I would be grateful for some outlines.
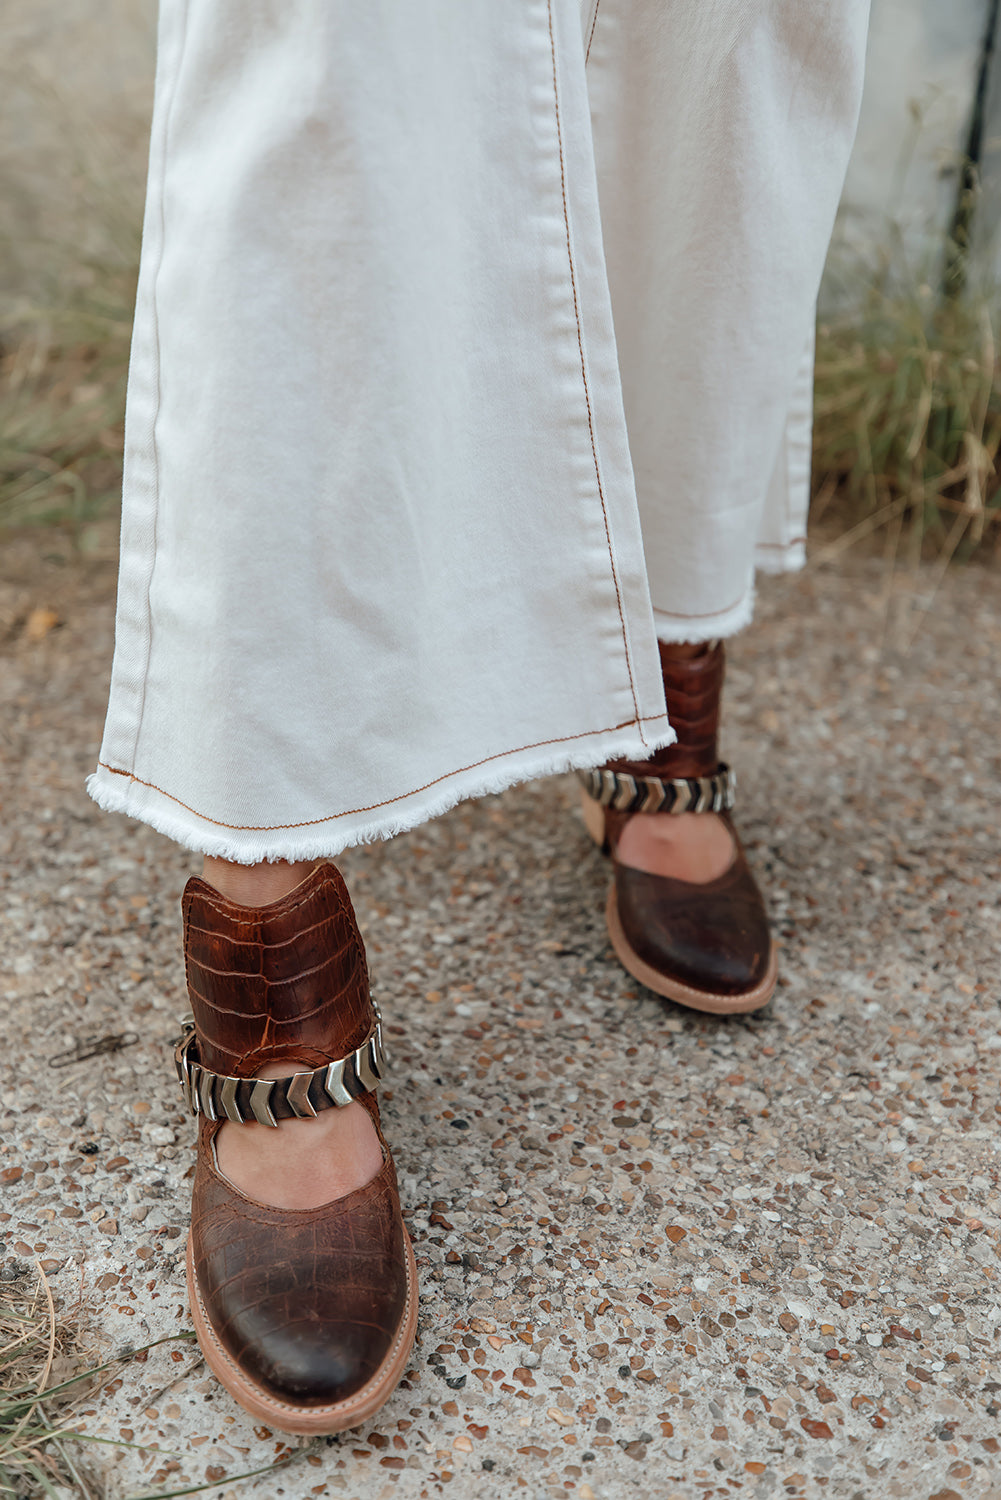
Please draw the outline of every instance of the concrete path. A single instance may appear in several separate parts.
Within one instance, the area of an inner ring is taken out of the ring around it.
[[[769,893],[782,946],[782,987],[764,1015],[725,1023],[687,1013],[640,992],[610,957],[601,914],[608,872],[585,840],[570,779],[536,784],[468,806],[391,844],[354,851],[342,861],[366,935],[394,1060],[384,1106],[421,1271],[423,1310],[412,1370],[378,1420],[361,1431],[304,1448],[252,1423],[209,1377],[190,1342],[169,1342],[122,1366],[113,1385],[83,1409],[89,1433],[140,1446],[83,1450],[95,1496],[134,1497],[200,1484],[222,1497],[574,1497],[836,1496],[947,1500],[1001,1495],[1000,1088],[999,754],[1001,626],[996,570],[951,572],[923,617],[894,595],[878,562],[862,559],[763,586],[758,623],[733,647],[725,747],[740,776],[739,821]],[[168,1047],[183,1009],[177,897],[194,861],[144,828],[98,814],[81,790],[98,742],[112,641],[113,561],[98,552],[76,563],[57,532],[5,542],[0,571],[0,727],[4,796],[0,961],[5,1008],[0,1145],[0,1277],[20,1276],[36,1257],[46,1267],[61,1310],[108,1354],[189,1328],[182,1269],[193,1128],[179,1110]],[[86,1037],[136,1031],[125,1050],[54,1070],[49,1061]],[[291,1450],[291,1466],[255,1480],[236,1480]]]

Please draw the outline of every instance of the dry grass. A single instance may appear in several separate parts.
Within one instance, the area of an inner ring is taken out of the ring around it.
[[[82,1424],[80,1408],[85,1403],[92,1404],[123,1363],[160,1344],[194,1339],[188,1331],[133,1349],[126,1349],[103,1361],[96,1361],[93,1349],[85,1346],[79,1320],[72,1314],[58,1315],[47,1279],[39,1267],[35,1279],[26,1274],[0,1284],[0,1495],[5,1500],[68,1500],[96,1500],[106,1494],[106,1486],[79,1454],[89,1446],[141,1448],[171,1459],[182,1455],[89,1434]],[[131,1500],[173,1500],[283,1469],[309,1451],[302,1447],[290,1451],[275,1463],[206,1483],[186,1485],[141,1496]]]
[[[908,560],[967,558],[1001,547],[1001,485],[996,467],[1001,440],[1001,383],[993,301],[984,295],[956,304],[941,304],[925,284],[910,291],[872,291],[837,317],[823,320],[818,331],[814,449],[814,520],[836,521],[847,544],[887,527]],[[54,521],[78,529],[96,514],[116,504],[120,489],[124,404],[134,278],[127,256],[115,269],[93,274],[92,284],[68,309],[24,319],[8,350],[0,353],[0,527]]]
[[[884,527],[910,562],[934,558],[941,564],[1001,545],[1001,488],[996,466],[1001,439],[1001,386],[993,300],[985,294],[960,303],[941,302],[926,284],[888,293],[877,288],[838,319],[822,322],[818,332],[814,449],[815,521],[829,509],[845,529],[838,548]]]
[[[151,83],[150,0],[85,0],[74,27],[57,27],[58,45],[37,15],[40,0],[14,0],[7,51],[0,50],[0,88],[18,135],[0,136],[0,295],[0,406],[0,527],[58,521],[80,535],[87,520],[116,503],[120,485],[124,395],[142,199],[142,161]],[[887,253],[872,269],[841,274],[833,264],[826,284],[846,310],[820,327],[816,374],[815,517],[837,522],[849,543],[884,527],[908,560],[964,558],[996,546],[1001,532],[995,463],[1001,438],[1001,407],[994,316],[998,298],[970,293],[965,301],[946,303],[906,265],[900,233],[889,219],[882,234]],[[923,125],[918,115],[899,168],[901,189]],[[61,63],[73,57],[92,60],[80,75]],[[92,46],[114,40],[118,51],[106,57]],[[34,143],[26,153],[18,138],[23,134]]]
[[[22,1500],[56,1493],[59,1485],[82,1497],[94,1491],[65,1446],[73,1407],[87,1392],[90,1385],[82,1356],[76,1329],[72,1321],[58,1321],[50,1290],[42,1272],[31,1285],[25,1277],[0,1284],[0,1494]]]
[[[131,309],[131,285],[109,287],[102,298],[93,296],[64,312],[38,317],[23,327],[9,348],[0,354],[0,525],[9,526],[39,522],[69,522],[77,527],[117,500],[120,490],[125,389]]]
[[[0,461],[0,527],[49,520],[79,526],[117,497],[127,356],[153,67],[154,0],[8,0],[0,30],[0,94],[5,104],[0,133],[0,318]],[[996,461],[1001,430],[1001,402],[994,335],[995,298],[983,294],[947,307],[906,265],[901,236],[891,211],[882,230],[866,236],[887,246],[881,263],[859,274],[831,267],[826,286],[842,297],[845,315],[822,323],[818,347],[815,462],[815,516],[838,521],[848,542],[884,528],[908,557],[964,558],[996,546],[999,537]],[[927,105],[913,104],[913,129],[903,142],[892,197],[905,201],[910,164],[923,134]]]
[[[138,249],[152,76],[155,3],[142,0],[4,0],[0,24],[0,526],[51,520],[77,524],[114,501],[119,489],[124,383]]]
[[[821,323],[818,333],[814,451],[814,519],[838,520],[849,542],[889,527],[910,560],[963,558],[1001,546],[1001,485],[996,467],[1001,440],[1001,384],[993,307],[985,296],[957,305],[938,305],[926,285],[910,293],[872,293],[864,305]],[[37,522],[67,523],[76,528],[118,501],[121,478],[121,453],[133,275],[118,269],[68,310],[29,321],[7,353],[0,354],[0,527]]]

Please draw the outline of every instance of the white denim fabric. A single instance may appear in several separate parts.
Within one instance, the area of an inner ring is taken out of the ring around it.
[[[655,641],[730,635],[751,617],[754,562],[777,569],[801,562],[808,480],[813,306],[859,108],[868,0],[366,0],[162,0],[148,194],[128,400],[120,586],[111,700],[92,796],[198,851],[242,862],[315,857],[408,828],[466,797],[617,754],[640,758],[670,738]]]

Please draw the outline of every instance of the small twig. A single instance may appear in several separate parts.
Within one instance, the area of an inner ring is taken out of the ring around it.
[[[200,1356],[193,1360],[189,1366],[180,1372],[169,1382],[146,1401],[148,1406],[155,1406],[166,1393],[200,1366],[204,1364],[204,1359]]]
[[[882,507],[873,514],[865,518],[838,538],[813,555],[809,560],[808,567],[812,570],[835,560],[857,542],[872,534],[882,524],[905,511],[911,503],[910,496],[903,496]]]
[[[51,1371],[55,1353],[56,1339],[56,1321],[54,1303],[49,1282],[39,1261],[35,1261],[41,1285],[44,1291],[47,1303],[49,1322],[49,1345],[46,1362],[39,1380],[37,1395],[41,1396]]]
[[[819,523],[828,506],[838,491],[839,483],[839,476],[832,473],[826,477],[811,503],[810,510],[810,516],[814,524]]]
[[[181,1497],[219,1488],[224,1484],[229,1485],[263,1474],[274,1473],[288,1466],[305,1455],[313,1445],[289,1452],[282,1458],[271,1464],[235,1475],[227,1475],[223,1479],[156,1493],[129,1497],[129,1500],[176,1500]]]

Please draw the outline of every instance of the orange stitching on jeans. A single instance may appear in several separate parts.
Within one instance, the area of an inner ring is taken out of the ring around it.
[[[707,619],[728,613],[742,604],[747,597],[747,591],[735,602],[723,608],[706,613],[697,613],[689,612],[679,613],[665,610],[655,605],[651,606],[655,614],[661,614],[676,619]]]
[[[586,50],[585,61],[585,66],[589,60],[591,47],[594,37],[600,3],[600,0],[595,0],[595,6]]]
[[[612,546],[606,504],[597,456],[593,419],[585,360],[574,262],[572,253],[558,89],[556,52],[552,13],[552,0],[547,0],[547,7],[552,59],[555,118],[560,162],[561,188],[571,286],[576,323],[583,386],[587,412],[592,454],[620,620],[621,630],[634,708],[635,721],[643,740],[640,716],[618,576]]]
[[[375,811],[414,796],[452,777],[477,768],[495,760],[505,758],[529,750],[586,738],[599,734],[613,733],[639,724],[638,720],[629,720],[602,730],[544,740],[486,757],[481,760],[446,773],[405,794],[374,804],[295,823],[276,825],[231,825],[201,812],[154,784],[102,761],[97,764],[108,772],[155,791],[205,822],[235,831],[266,832],[308,827],[332,821],[337,818]],[[659,722],[663,716],[649,716],[641,722]]]

